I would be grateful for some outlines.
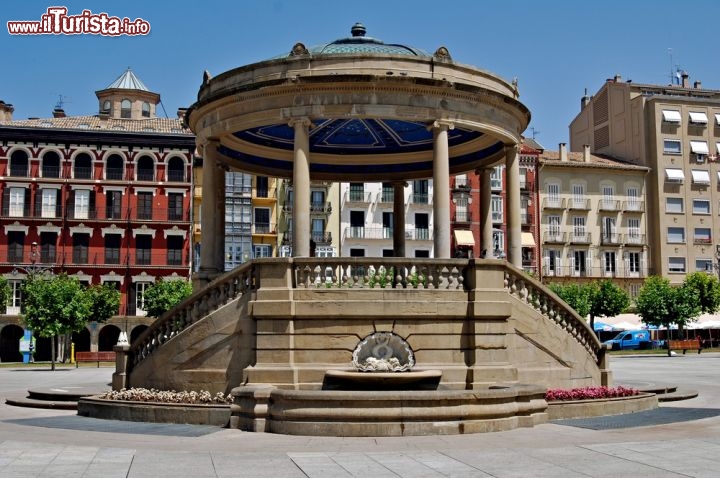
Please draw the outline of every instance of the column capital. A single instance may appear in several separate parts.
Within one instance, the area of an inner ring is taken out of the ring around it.
[[[446,131],[454,129],[454,122],[448,120],[440,119],[434,121],[427,126],[428,130],[437,129]]]
[[[288,121],[288,125],[293,128],[298,125],[303,126],[309,128],[313,126],[311,121],[309,117],[305,116],[301,117],[298,117],[292,118]]]
[[[410,184],[407,181],[403,180],[395,180],[390,183],[395,187],[406,187]]]
[[[514,143],[512,144],[508,144],[504,145],[504,150],[506,154],[515,154],[519,152],[519,145],[518,143]]]

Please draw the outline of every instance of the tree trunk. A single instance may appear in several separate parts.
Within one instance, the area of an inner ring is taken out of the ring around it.
[[[56,336],[52,336],[51,339],[51,370],[55,372],[55,357],[56,351],[55,353],[56,346],[55,342]]]
[[[670,341],[672,337],[671,333],[670,324],[671,323],[666,323],[665,326],[666,326],[667,334],[666,344],[667,350],[667,355],[668,357],[672,356],[670,346]]]

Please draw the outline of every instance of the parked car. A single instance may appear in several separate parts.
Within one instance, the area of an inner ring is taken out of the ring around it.
[[[631,330],[618,333],[614,338],[603,342],[605,344],[612,350],[628,350],[649,349],[658,345],[653,342],[651,338],[650,331],[646,330]]]

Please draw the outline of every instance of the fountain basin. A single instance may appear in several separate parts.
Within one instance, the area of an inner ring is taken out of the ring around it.
[[[384,391],[413,390],[437,390],[442,374],[442,370],[430,370],[395,372],[366,372],[343,370],[328,370],[325,374],[323,384],[323,390],[336,390],[357,391],[361,390]]]

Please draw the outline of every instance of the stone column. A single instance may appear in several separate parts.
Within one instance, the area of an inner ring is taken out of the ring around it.
[[[508,249],[508,262],[520,268],[522,267],[522,256],[521,237],[522,233],[521,224],[521,208],[519,158],[519,148],[517,144],[506,146],[506,165],[505,169],[506,179],[506,187],[507,209],[506,213],[507,221]]]
[[[491,204],[492,200],[492,195],[491,178],[492,168],[484,168],[480,170],[480,188],[481,190],[480,213],[481,244],[480,257],[485,258],[489,258],[493,257],[493,228]],[[481,255],[484,250],[486,255]]]
[[[405,257],[406,253],[405,244],[406,246],[405,227],[405,198],[404,193],[407,183],[403,181],[393,182],[393,255],[396,257]]]
[[[310,257],[310,182],[309,159],[310,150],[309,145],[309,128],[312,122],[306,117],[290,120],[289,125],[294,128],[293,200],[293,257]]]
[[[449,157],[448,130],[454,128],[451,123],[437,121],[432,124],[434,141],[433,158],[433,210],[434,216],[433,220],[434,258],[451,258],[450,225],[450,212]]]
[[[222,272],[224,268],[223,256],[224,252],[224,229],[219,230],[224,220],[224,210],[218,209],[224,205],[224,187],[223,172],[219,169],[218,154],[217,149],[220,143],[216,140],[209,140],[203,148],[203,169],[201,215],[201,233],[200,266],[195,278],[195,289],[200,288],[210,282]]]

